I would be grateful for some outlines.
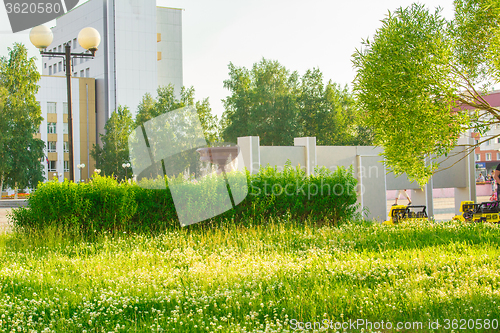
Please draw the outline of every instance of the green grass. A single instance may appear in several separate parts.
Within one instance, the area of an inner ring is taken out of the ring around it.
[[[393,227],[371,224],[352,224],[339,227],[312,227],[280,221],[264,226],[245,228],[236,226],[217,230],[197,228],[166,232],[158,236],[128,235],[101,236],[91,241],[60,236],[53,232],[42,235],[9,234],[0,236],[0,331],[9,331],[104,332],[206,332],[210,331],[231,332],[292,332],[296,320],[303,322],[342,321],[365,319],[375,322],[423,322],[423,330],[410,329],[406,332],[429,332],[429,321],[449,319],[500,319],[500,229],[497,225],[448,223],[437,224],[423,223]],[[474,331],[499,331],[491,328]],[[442,328],[435,331],[451,332]]]

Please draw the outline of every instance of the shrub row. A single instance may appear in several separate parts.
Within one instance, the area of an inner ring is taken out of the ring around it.
[[[335,224],[354,218],[357,210],[355,189],[357,182],[352,173],[352,169],[338,168],[334,173],[324,168],[318,168],[313,176],[307,176],[299,167],[293,168],[289,164],[281,171],[271,167],[262,168],[257,174],[227,173],[227,183],[222,175],[203,178],[198,181],[185,180],[181,177],[165,180],[160,178],[139,183],[117,182],[114,178],[95,175],[91,182],[77,184],[66,181],[62,183],[55,181],[40,184],[28,199],[28,208],[13,210],[14,227],[21,231],[38,231],[47,228],[56,228],[61,231],[76,230],[84,234],[106,231],[133,232],[159,232],[168,228],[179,228],[178,211],[181,221],[195,221],[208,217],[201,225],[218,225],[222,223],[252,224],[265,223],[274,218],[288,216],[294,219]],[[237,205],[233,207],[227,194],[228,188]]]

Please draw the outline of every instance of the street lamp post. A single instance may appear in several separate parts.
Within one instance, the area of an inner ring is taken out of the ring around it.
[[[81,177],[82,179],[81,174],[81,172],[84,167],[85,169],[85,164],[78,164],[77,167],[79,170],[80,177],[79,177],[80,179],[80,183],[81,181]]]
[[[125,179],[127,179],[127,168],[130,168],[131,164],[129,163],[123,163],[122,166],[125,170]]]
[[[34,46],[38,48],[42,57],[61,57],[65,59],[67,86],[68,120],[68,134],[69,156],[69,165],[70,181],[74,181],[74,167],[73,144],[73,131],[72,108],[71,79],[71,61],[72,57],[75,58],[95,57],[95,53],[100,43],[100,34],[95,28],[87,27],[81,30],[78,35],[78,43],[84,48],[92,53],[71,53],[71,46],[69,42],[65,43],[65,52],[48,52],[44,50],[52,43],[53,37],[52,31],[46,26],[40,25],[32,29],[30,33],[30,40]]]

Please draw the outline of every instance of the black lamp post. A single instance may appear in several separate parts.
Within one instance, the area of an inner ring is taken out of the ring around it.
[[[39,49],[42,57],[61,57],[65,59],[67,86],[68,118],[68,134],[69,156],[69,165],[70,181],[74,181],[74,167],[73,144],[73,131],[72,108],[71,79],[71,59],[74,58],[94,57],[100,42],[100,34],[95,28],[87,27],[81,30],[78,35],[78,43],[84,48],[92,53],[71,53],[71,46],[69,42],[65,43],[65,52],[48,52],[44,50],[52,43],[53,37],[52,31],[46,26],[40,25],[32,29],[30,33],[30,39],[33,45]]]

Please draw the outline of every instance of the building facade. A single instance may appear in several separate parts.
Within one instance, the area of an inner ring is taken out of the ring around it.
[[[173,84],[178,95],[183,84],[182,61],[182,10],[173,8],[157,7],[155,0],[90,0],[57,19],[56,25],[52,30],[55,38],[46,51],[64,52],[64,44],[69,43],[74,54],[86,51],[77,43],[78,32],[85,27],[92,27],[99,31],[101,38],[101,43],[94,59],[84,58],[73,58],[71,72],[74,77],[95,78],[96,91],[97,133],[103,133],[105,123],[112,113],[119,105],[128,107],[134,116],[137,108],[146,92],[155,97],[158,86]],[[50,58],[44,57],[41,74],[51,76],[65,75],[64,59],[55,57]]]
[[[492,126],[484,136],[475,135],[475,144],[482,142],[475,150],[476,172],[476,178],[481,173],[485,176],[495,169],[500,162],[500,123],[499,123]],[[500,89],[492,92],[483,98],[493,107],[500,108]]]
[[[46,179],[51,179],[55,177],[59,180],[69,179],[68,115],[68,108],[66,92],[66,78],[59,76],[42,76],[39,83],[40,88],[37,94],[37,99],[40,104],[43,120],[37,137],[46,143],[45,156],[43,163]],[[96,115],[95,80],[91,78],[72,78],[72,105],[75,181],[86,180],[90,178],[95,168],[95,161],[90,155],[90,151],[96,143]],[[79,164],[86,164],[82,170],[75,167]]]

